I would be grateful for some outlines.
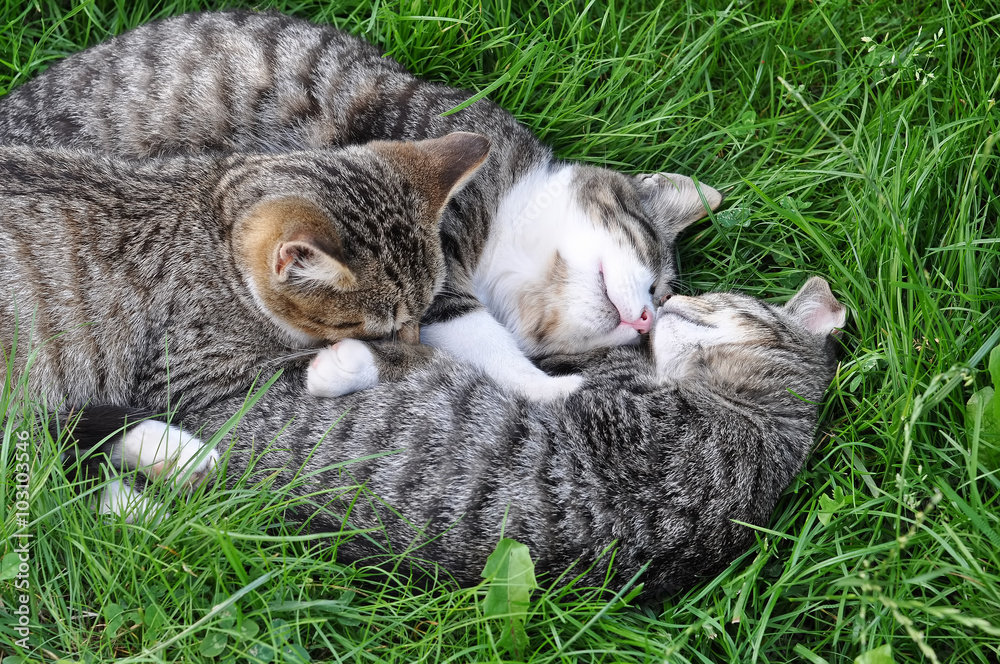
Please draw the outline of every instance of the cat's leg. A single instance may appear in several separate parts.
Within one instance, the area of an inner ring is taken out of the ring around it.
[[[179,428],[154,420],[147,420],[127,427],[125,435],[113,447],[111,453],[112,464],[119,467],[123,464],[130,469],[137,469],[151,477],[165,476],[177,483],[189,486],[198,486],[210,476],[219,464],[219,454],[214,450],[205,450],[201,440]]]
[[[478,309],[454,318],[421,326],[421,341],[429,345],[443,350],[456,359],[479,368],[502,385],[532,399],[547,401],[564,397],[582,385],[583,377],[575,375],[550,376],[533,364],[519,347],[513,335],[488,312],[483,309]]]
[[[373,387],[380,382],[391,382],[399,380],[430,361],[434,350],[425,346],[388,341],[367,343],[352,339],[345,339],[319,352],[312,362],[307,374],[307,389],[311,395],[325,397],[337,397]]]
[[[66,452],[66,460],[77,457],[94,472],[93,462],[105,467],[111,478],[102,489],[98,504],[99,513],[124,515],[128,523],[147,520],[154,515],[154,524],[169,516],[162,505],[148,498],[130,486],[116,474],[120,468],[138,469],[148,476],[164,476],[183,486],[199,485],[218,467],[219,454],[213,449],[206,450],[202,441],[178,428],[153,420],[141,420],[150,413],[138,409],[115,406],[90,406],[77,416],[63,413],[52,422],[54,436],[61,437],[61,428],[66,427],[75,445]]]

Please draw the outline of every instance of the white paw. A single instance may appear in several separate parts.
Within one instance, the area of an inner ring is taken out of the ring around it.
[[[129,428],[116,450],[120,459],[131,468],[138,469],[148,476],[153,477],[163,476],[172,478],[176,483],[189,486],[199,486],[219,464],[219,455],[214,449],[205,451],[203,441],[180,429],[155,420],[147,420]]]
[[[337,397],[373,387],[378,384],[378,371],[373,354],[365,343],[352,339],[345,339],[319,352],[310,365],[307,376],[307,391],[313,395],[323,397]]]
[[[107,515],[124,515],[126,523],[136,523],[151,521],[153,526],[169,516],[169,513],[165,512],[162,505],[148,499],[118,478],[114,478],[102,491],[99,501],[99,513]]]
[[[533,378],[518,386],[519,391],[526,396],[537,401],[551,401],[560,399],[565,397],[580,387],[584,381],[583,377],[576,375],[567,375],[565,376],[546,376],[542,378]]]

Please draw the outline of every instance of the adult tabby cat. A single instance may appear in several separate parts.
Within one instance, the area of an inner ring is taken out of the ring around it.
[[[0,100],[0,142],[90,148],[138,157],[207,151],[275,151],[361,143],[376,139],[422,139],[460,130],[486,134],[494,145],[486,164],[449,206],[441,226],[447,269],[446,284],[424,318],[423,340],[487,371],[505,385],[540,398],[561,396],[581,384],[578,376],[549,377],[525,358],[636,342],[652,323],[653,302],[669,292],[675,274],[674,241],[680,231],[722,201],[719,192],[702,185],[701,196],[690,178],[670,174],[629,177],[610,170],[554,160],[552,152],[504,110],[485,99],[449,116],[440,115],[469,98],[468,92],[417,79],[370,44],[338,30],[278,14],[232,11],[186,15],[145,25],[64,60]]]
[[[716,572],[752,543],[755,531],[736,522],[765,525],[778,498],[802,466],[813,444],[819,402],[835,371],[835,342],[829,334],[844,323],[845,311],[822,279],[813,277],[785,306],[773,306],[735,293],[671,298],[660,308],[651,338],[652,357],[640,347],[617,348],[584,361],[585,385],[562,401],[539,403],[513,393],[479,371],[437,353],[429,365],[402,380],[336,400],[303,397],[300,376],[283,376],[240,421],[228,458],[229,480],[239,477],[253,458],[257,478],[278,470],[279,485],[302,469],[294,492],[325,508],[294,507],[293,518],[309,521],[314,530],[340,531],[347,510],[351,526],[377,529],[395,552],[416,548],[415,556],[440,563],[462,584],[474,584],[501,532],[528,545],[538,570],[558,574],[577,560],[580,573],[599,561],[606,548],[617,542],[615,585],[623,583],[648,562],[643,580],[650,595],[671,592]],[[133,467],[195,457],[200,441],[157,421],[144,421],[111,445],[116,458]],[[79,441],[91,446],[122,425],[123,410],[103,410],[83,419],[75,431]],[[185,416],[184,425],[214,431],[243,405],[242,396]],[[349,559],[376,556],[386,551],[367,538],[342,541],[337,551]],[[113,484],[117,496],[106,507],[122,509],[127,499],[144,500]],[[601,584],[605,570],[598,563],[583,582]],[[335,488],[362,485],[380,499]],[[550,358],[549,363],[575,369],[573,358]],[[329,465],[364,458],[332,471]],[[170,446],[158,444],[169,430]]]
[[[277,155],[195,156],[137,162],[76,152],[17,147],[0,148],[0,330],[0,344],[19,375],[28,368],[30,391],[79,405],[91,401],[164,408],[171,392],[192,408],[249,386],[259,371],[274,372],[281,357],[322,341],[358,335],[371,339],[388,335],[420,317],[442,284],[444,269],[438,225],[447,198],[484,161],[490,145],[481,135],[458,133],[418,143],[376,142],[369,145]]]

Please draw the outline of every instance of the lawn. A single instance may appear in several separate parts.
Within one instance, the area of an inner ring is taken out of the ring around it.
[[[720,575],[686,593],[651,605],[631,597],[572,590],[565,579],[541,579],[525,619],[529,646],[517,656],[531,662],[1000,662],[1000,420],[987,388],[1000,381],[1000,351],[992,379],[987,366],[1000,337],[1000,261],[997,135],[1000,130],[1000,6],[996,2],[936,3],[909,0],[746,2],[485,2],[472,0],[363,2],[274,2],[285,11],[362,34],[423,77],[490,94],[566,157],[634,172],[671,171],[693,175],[727,193],[722,209],[681,236],[682,291],[736,289],[781,302],[812,274],[824,275],[850,310],[840,370],[827,396],[815,451],[754,547]],[[419,584],[403,574],[383,578],[366,568],[336,564],[329,542],[281,525],[282,491],[212,488],[171,504],[171,518],[154,528],[98,519],[61,467],[58,451],[65,443],[44,433],[45,412],[7,384],[0,406],[5,410],[0,501],[6,548],[0,574],[0,649],[14,661],[390,661],[492,661],[512,658],[500,644],[502,623],[483,614],[484,588],[457,589],[445,582]],[[15,87],[63,56],[148,20],[202,8],[201,2],[68,2],[0,0],[0,93]],[[21,441],[34,462],[30,486],[30,648],[15,648],[18,597],[11,534],[16,528],[15,458]]]

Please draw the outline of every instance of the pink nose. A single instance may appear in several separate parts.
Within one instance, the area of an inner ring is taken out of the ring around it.
[[[652,324],[652,315],[650,310],[648,307],[644,307],[642,312],[638,319],[633,321],[629,321],[622,317],[621,324],[631,327],[643,334],[649,332]]]

